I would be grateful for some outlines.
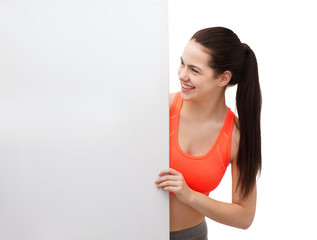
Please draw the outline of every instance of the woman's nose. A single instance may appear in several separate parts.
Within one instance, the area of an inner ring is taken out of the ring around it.
[[[188,76],[186,68],[180,68],[179,71],[178,76],[179,74],[179,79],[183,81],[187,81],[189,79]]]

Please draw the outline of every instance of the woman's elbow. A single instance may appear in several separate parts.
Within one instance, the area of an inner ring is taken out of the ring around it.
[[[238,228],[245,230],[246,230],[252,225],[254,218],[254,214],[252,214],[241,221]]]
[[[247,230],[252,224],[252,222],[248,223],[241,225],[240,229],[245,230]]]

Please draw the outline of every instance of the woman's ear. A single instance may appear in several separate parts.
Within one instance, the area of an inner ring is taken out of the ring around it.
[[[227,85],[230,82],[232,75],[230,71],[225,71],[224,73],[219,76],[219,80],[218,85],[219,87],[223,87]]]

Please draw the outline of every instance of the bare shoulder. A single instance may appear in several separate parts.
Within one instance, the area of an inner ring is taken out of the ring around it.
[[[239,121],[238,117],[235,116],[235,122],[232,133],[231,146],[231,152],[230,161],[231,163],[237,159],[238,152],[239,146],[240,134],[239,125]]]
[[[176,93],[170,93],[169,96],[169,108],[170,108],[173,102],[176,95]]]

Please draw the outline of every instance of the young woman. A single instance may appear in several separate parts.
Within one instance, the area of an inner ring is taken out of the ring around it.
[[[178,73],[181,86],[181,92],[174,94],[170,94],[170,168],[161,171],[156,182],[157,187],[170,193],[170,240],[182,239],[201,240],[207,239],[207,231],[205,216],[217,222],[239,228],[246,229],[251,225],[255,214],[256,202],[256,177],[261,168],[261,138],[260,127],[261,93],[259,83],[256,57],[247,44],[242,43],[234,32],[226,28],[220,27],[215,27],[201,30],[194,34],[186,46],[181,57],[181,62]],[[232,172],[232,203],[219,202],[209,197],[209,193],[218,186],[229,164],[231,164]],[[225,94],[226,87],[237,84],[236,102],[238,119],[226,105]]]

